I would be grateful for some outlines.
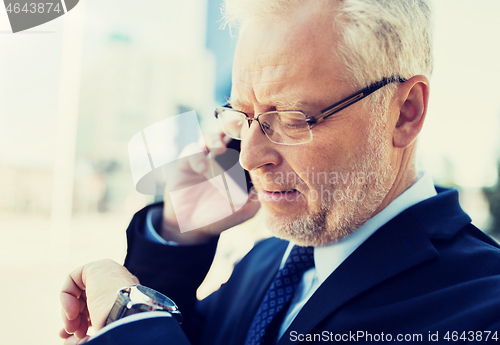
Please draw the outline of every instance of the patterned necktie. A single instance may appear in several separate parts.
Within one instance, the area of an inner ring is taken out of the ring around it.
[[[271,330],[270,328],[277,327],[281,327],[281,321],[279,325],[275,325],[276,322],[270,327],[269,326],[279,312],[287,307],[305,271],[314,267],[313,247],[304,247],[294,246],[291,251],[287,259],[283,268],[279,270],[267,291],[254,318],[246,338],[245,345],[259,345],[263,343],[264,337],[267,334],[266,340],[270,333],[276,333],[276,330]]]

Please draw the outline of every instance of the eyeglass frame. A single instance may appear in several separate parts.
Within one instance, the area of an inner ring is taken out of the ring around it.
[[[355,103],[363,99],[383,87],[391,83],[396,82],[403,83],[407,81],[408,79],[399,76],[395,76],[388,78],[384,78],[353,94],[320,111],[317,115],[308,116],[302,110],[285,110],[265,112],[251,118],[248,114],[232,108],[228,102],[221,107],[216,108],[214,115],[217,119],[220,113],[218,109],[231,110],[243,114],[248,122],[249,128],[250,128],[252,122],[257,121],[261,130],[271,142],[284,145],[298,145],[303,143],[292,144],[278,143],[271,140],[265,131],[259,119],[260,116],[272,113],[294,112],[301,113],[305,116],[305,120],[310,129],[315,125]]]

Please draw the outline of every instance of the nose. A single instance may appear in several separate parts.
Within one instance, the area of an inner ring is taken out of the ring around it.
[[[281,161],[281,155],[276,151],[275,147],[277,144],[272,143],[267,137],[259,125],[258,121],[250,121],[250,127],[247,131],[244,138],[241,141],[240,163],[245,170],[253,171],[267,165],[278,165]]]

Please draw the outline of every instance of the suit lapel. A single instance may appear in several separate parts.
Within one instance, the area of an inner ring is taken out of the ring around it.
[[[369,238],[342,263],[323,283],[304,306],[278,343],[279,345],[292,344],[289,338],[289,331],[293,330],[301,334],[311,333],[317,325],[347,302],[376,285],[408,269],[438,256],[438,253],[421,227],[411,210],[407,210],[382,227]]]
[[[241,314],[242,316],[234,330],[233,337],[228,343],[233,344],[244,344],[246,337],[246,333],[239,330],[248,330],[269,286],[274,278],[279,268],[283,256],[288,246],[288,242],[274,238],[271,238],[262,243],[266,247],[258,252],[259,254],[252,258],[252,262],[246,263],[252,269],[247,271],[253,271],[251,275],[245,275],[242,279],[239,290],[242,294],[236,298],[239,302],[239,306],[244,308],[245,312]],[[249,295],[248,291],[252,292]]]

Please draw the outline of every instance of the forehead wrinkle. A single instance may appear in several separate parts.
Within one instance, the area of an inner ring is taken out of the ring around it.
[[[249,88],[255,101],[258,105],[279,108],[296,109],[300,99],[298,92],[292,88],[295,78],[285,71],[280,71],[272,72],[271,76],[265,72],[261,75],[257,75],[258,80],[253,83],[249,83],[243,80],[235,80],[236,83],[240,83]]]
[[[239,71],[240,76],[233,76],[233,88],[230,102],[233,106],[248,107],[252,105],[257,105],[273,107],[292,107],[298,104],[296,100],[297,96],[295,92],[291,93],[286,91],[293,82],[288,69],[285,64],[280,65],[270,65],[257,70],[251,70],[247,69]]]
[[[292,110],[300,110],[303,105],[301,98],[300,93],[294,90],[286,91],[267,95],[265,98],[266,103],[275,107],[276,108]]]
[[[258,86],[261,85],[261,86],[264,85],[264,86],[270,84],[276,84],[284,82],[287,82],[292,80],[292,78],[285,78],[287,79],[282,79],[278,80],[265,82],[251,83],[244,81],[246,80],[238,79],[234,79],[233,82],[234,84],[239,83],[247,85],[245,86],[250,86],[250,87],[254,85]]]
[[[253,93],[254,99],[253,101],[247,102],[236,95],[232,94],[228,101],[233,107],[238,108],[243,108],[251,106],[255,101],[257,105],[278,108],[284,110],[301,110],[310,103],[303,101],[303,96],[302,98],[301,93],[295,90],[291,90],[285,92],[269,93],[261,96],[259,100],[257,98]]]
[[[254,63],[255,67],[259,70],[266,68],[272,67],[283,66],[288,65],[296,56],[293,54],[286,54],[275,52],[271,53],[259,53],[254,55]]]
[[[292,70],[288,64],[269,64],[265,66],[258,67],[253,65],[245,69],[242,78],[237,78],[236,80],[247,84],[254,85],[264,85],[268,84],[277,83],[277,84],[289,81],[293,78]]]

